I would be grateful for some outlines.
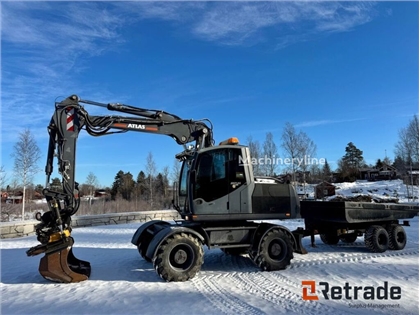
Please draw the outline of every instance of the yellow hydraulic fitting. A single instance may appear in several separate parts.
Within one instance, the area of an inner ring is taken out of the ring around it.
[[[54,242],[59,240],[63,238],[64,237],[70,237],[71,234],[69,230],[67,229],[65,229],[62,233],[58,232],[54,233],[50,235],[49,242]]]

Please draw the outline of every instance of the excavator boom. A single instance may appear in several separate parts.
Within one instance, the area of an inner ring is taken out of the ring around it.
[[[72,249],[74,241],[71,235],[71,218],[78,210],[80,203],[78,184],[75,179],[75,162],[77,138],[82,129],[92,136],[100,136],[131,131],[159,134],[170,136],[180,145],[184,145],[184,151],[176,156],[180,161],[199,150],[213,145],[212,127],[210,121],[206,119],[196,121],[183,119],[177,116],[161,110],[145,109],[117,103],[111,103],[107,104],[81,99],[76,95],[72,95],[64,100],[55,104],[55,110],[48,127],[49,143],[45,170],[46,174],[46,187],[43,191],[50,211],[36,217],[40,222],[36,227],[37,239],[41,244],[31,248],[26,252],[29,257],[43,253],[46,255],[41,259],[39,270],[42,276],[47,279],[58,282],[79,282],[89,278],[91,270],[90,263],[76,258],[73,253]],[[113,115],[97,116],[90,116],[82,104],[103,107],[110,111],[120,112],[131,116],[117,116]],[[50,182],[55,158],[58,162],[58,171],[62,178],[61,190],[50,186]],[[186,144],[194,142],[192,148],[187,148]]]

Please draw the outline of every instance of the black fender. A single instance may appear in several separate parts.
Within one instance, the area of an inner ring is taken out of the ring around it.
[[[164,226],[170,225],[170,223],[165,221],[159,220],[153,220],[143,224],[137,229],[132,238],[131,242],[132,244],[137,246],[140,242],[141,238],[144,236],[144,232],[149,228],[154,225],[157,224]]]
[[[294,252],[299,250],[302,245],[298,245],[301,243],[297,241],[294,235],[287,227],[280,225],[273,224],[267,223],[261,223],[254,234],[253,244],[252,246],[253,250],[257,251],[260,247],[263,239],[271,230],[275,229],[279,229],[286,233],[286,234],[290,239],[292,243],[293,250]]]
[[[181,226],[172,225],[168,225],[157,233],[153,238],[150,243],[147,250],[146,255],[148,258],[152,259],[154,258],[160,245],[169,237],[175,234],[181,233],[183,232],[189,234],[191,234],[195,236],[203,243],[205,242],[205,238],[201,234],[194,230],[190,228]]]

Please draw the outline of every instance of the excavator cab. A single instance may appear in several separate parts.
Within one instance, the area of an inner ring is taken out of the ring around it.
[[[299,199],[292,185],[284,184],[272,177],[257,177],[253,175],[253,166],[249,148],[240,144],[236,138],[230,138],[216,146],[204,148],[196,152],[189,160],[185,160],[182,168],[178,186],[180,187],[178,194],[179,203],[176,208],[184,219],[191,221],[228,221],[278,219],[286,219],[298,217],[299,213]]]

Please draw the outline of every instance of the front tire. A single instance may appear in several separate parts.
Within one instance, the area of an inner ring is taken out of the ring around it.
[[[184,233],[169,236],[159,247],[153,262],[154,267],[159,276],[166,281],[186,281],[194,277],[200,269],[203,262],[204,251],[198,239],[191,235]]]
[[[379,253],[385,252],[388,248],[389,241],[389,237],[387,231],[381,226],[377,225],[373,225],[369,227],[369,228],[365,233],[365,244],[368,249],[372,252]]]
[[[266,234],[263,238],[257,254],[254,260],[259,267],[264,271],[270,271],[281,270],[285,269],[290,263],[293,256],[293,250],[291,241],[287,235],[283,231],[279,229],[273,229]]]

